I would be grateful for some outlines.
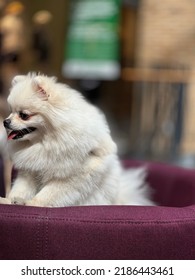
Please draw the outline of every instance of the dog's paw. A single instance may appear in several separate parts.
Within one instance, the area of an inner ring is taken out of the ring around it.
[[[0,198],[0,204],[11,204],[11,200],[7,198],[1,197]]]
[[[25,200],[23,198],[17,197],[15,197],[11,199],[11,204],[20,205],[25,205]]]
[[[42,203],[42,202],[35,198],[34,198],[30,200],[27,200],[25,203],[26,206],[34,206],[41,207],[45,205]]]

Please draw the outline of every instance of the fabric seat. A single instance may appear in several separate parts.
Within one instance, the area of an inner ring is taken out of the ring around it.
[[[127,168],[135,166],[144,165],[148,167],[148,175],[147,180],[153,190],[153,196],[159,206],[150,207],[140,206],[87,206],[56,208],[49,208],[29,207],[14,205],[0,205],[0,259],[116,259],[188,259],[195,259],[195,170],[190,170],[182,168],[163,164],[132,161],[127,161],[123,163]]]

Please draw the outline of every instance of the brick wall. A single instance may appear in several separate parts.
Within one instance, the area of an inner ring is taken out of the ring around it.
[[[150,66],[156,66],[160,65],[165,67],[184,68],[195,70],[195,0],[165,0],[161,1],[153,0],[142,0],[140,4],[137,39],[136,57],[137,65]],[[180,152],[186,154],[191,153],[195,153],[195,75],[190,75],[185,97],[185,101],[182,139],[180,145]],[[150,107],[146,103],[142,106]]]
[[[157,64],[160,62],[166,64],[180,64],[188,66],[195,65],[195,0],[165,0],[161,1],[153,0],[142,0],[141,2],[139,14],[139,22],[137,44],[137,62],[145,65],[152,64]]]

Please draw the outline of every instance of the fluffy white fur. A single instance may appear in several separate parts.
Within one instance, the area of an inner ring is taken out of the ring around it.
[[[8,100],[12,112],[7,119],[10,123],[7,128],[9,151],[15,168],[18,169],[18,176],[13,185],[11,191],[6,198],[0,198],[0,203],[13,203],[38,206],[58,207],[76,205],[105,205],[114,204],[151,205],[153,204],[148,197],[148,189],[144,182],[145,172],[142,168],[128,171],[122,169],[117,156],[117,148],[110,135],[110,131],[106,122],[104,115],[96,108],[90,104],[76,91],[63,84],[57,83],[55,79],[41,75],[29,74],[26,76],[16,76],[13,81],[13,85]],[[36,130],[24,135],[22,138],[14,139],[16,133],[12,132],[21,130],[25,128],[36,128]]]

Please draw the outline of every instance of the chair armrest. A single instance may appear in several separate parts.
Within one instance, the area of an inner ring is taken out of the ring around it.
[[[49,208],[29,207],[13,205],[0,205],[0,259],[183,259],[195,259],[195,206],[179,208],[159,207],[125,206],[87,206],[56,208]]]

